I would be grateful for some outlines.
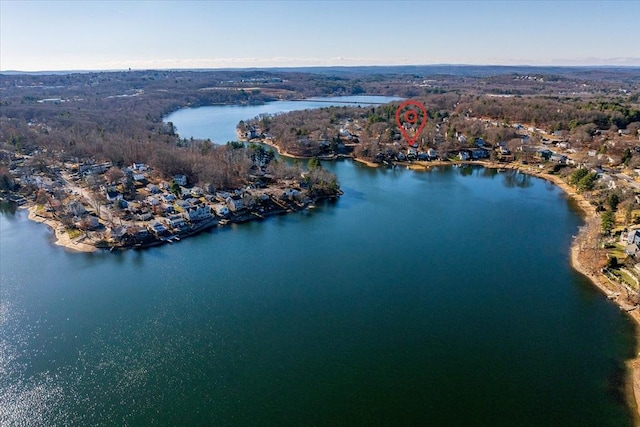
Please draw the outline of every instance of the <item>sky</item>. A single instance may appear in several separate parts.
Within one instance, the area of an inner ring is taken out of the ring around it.
[[[220,68],[318,66],[461,64],[504,65],[640,65],[640,0],[481,1],[392,1],[387,0],[321,1],[103,1],[97,0],[55,1],[0,0],[0,70],[38,71],[191,68]]]

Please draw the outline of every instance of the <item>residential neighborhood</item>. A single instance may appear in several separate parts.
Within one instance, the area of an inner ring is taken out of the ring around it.
[[[308,192],[308,180],[303,174],[274,182],[272,177],[260,170],[260,177],[249,185],[231,190],[206,189],[190,184],[185,174],[178,174],[166,180],[148,164],[138,162],[120,169],[109,162],[95,163],[67,162],[57,166],[47,166],[38,170],[33,167],[33,157],[24,155],[12,155],[10,172],[15,176],[15,185],[23,187],[33,186],[35,191],[29,199],[14,193],[6,196],[8,200],[21,204],[31,203],[34,216],[62,223],[75,243],[81,242],[105,249],[152,246],[158,244],[175,242],[183,238],[219,225],[244,222],[303,209],[316,201]]]

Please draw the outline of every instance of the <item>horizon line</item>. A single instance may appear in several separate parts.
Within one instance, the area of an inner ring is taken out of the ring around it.
[[[82,69],[66,69],[20,70],[12,69],[0,70],[0,74],[8,73],[17,74],[37,74],[60,73],[79,73],[102,72],[151,71],[226,71],[253,70],[271,70],[276,69],[280,70],[293,69],[328,69],[337,68],[348,69],[371,68],[426,67],[484,67],[525,68],[625,68],[629,69],[640,68],[640,64],[555,64],[551,65],[513,64],[490,64],[438,63],[436,64],[382,64],[378,65],[374,64],[368,65],[303,65],[297,66],[293,65],[279,66],[258,66],[236,67],[183,67],[134,68],[130,67],[126,68]]]

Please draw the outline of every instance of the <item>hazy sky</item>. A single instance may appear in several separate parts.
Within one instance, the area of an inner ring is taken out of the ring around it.
[[[640,65],[640,0],[602,1],[383,1],[179,1],[51,1],[0,0],[0,70],[46,70],[251,67],[332,65],[436,64],[627,65]]]

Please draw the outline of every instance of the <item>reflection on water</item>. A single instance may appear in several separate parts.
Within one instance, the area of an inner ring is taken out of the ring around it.
[[[567,254],[571,238],[581,223],[561,191],[541,180],[508,171],[489,171],[476,167],[446,168],[420,173],[398,169],[370,170],[349,162],[324,163],[339,176],[345,196],[310,210],[237,226],[216,229],[173,245],[118,253],[73,254],[47,242],[42,225],[27,221],[23,213],[0,215],[0,425],[338,425],[342,424],[437,425],[631,425],[628,409],[619,400],[619,370],[624,358],[634,351],[633,327],[617,308],[594,290],[568,264]]]

